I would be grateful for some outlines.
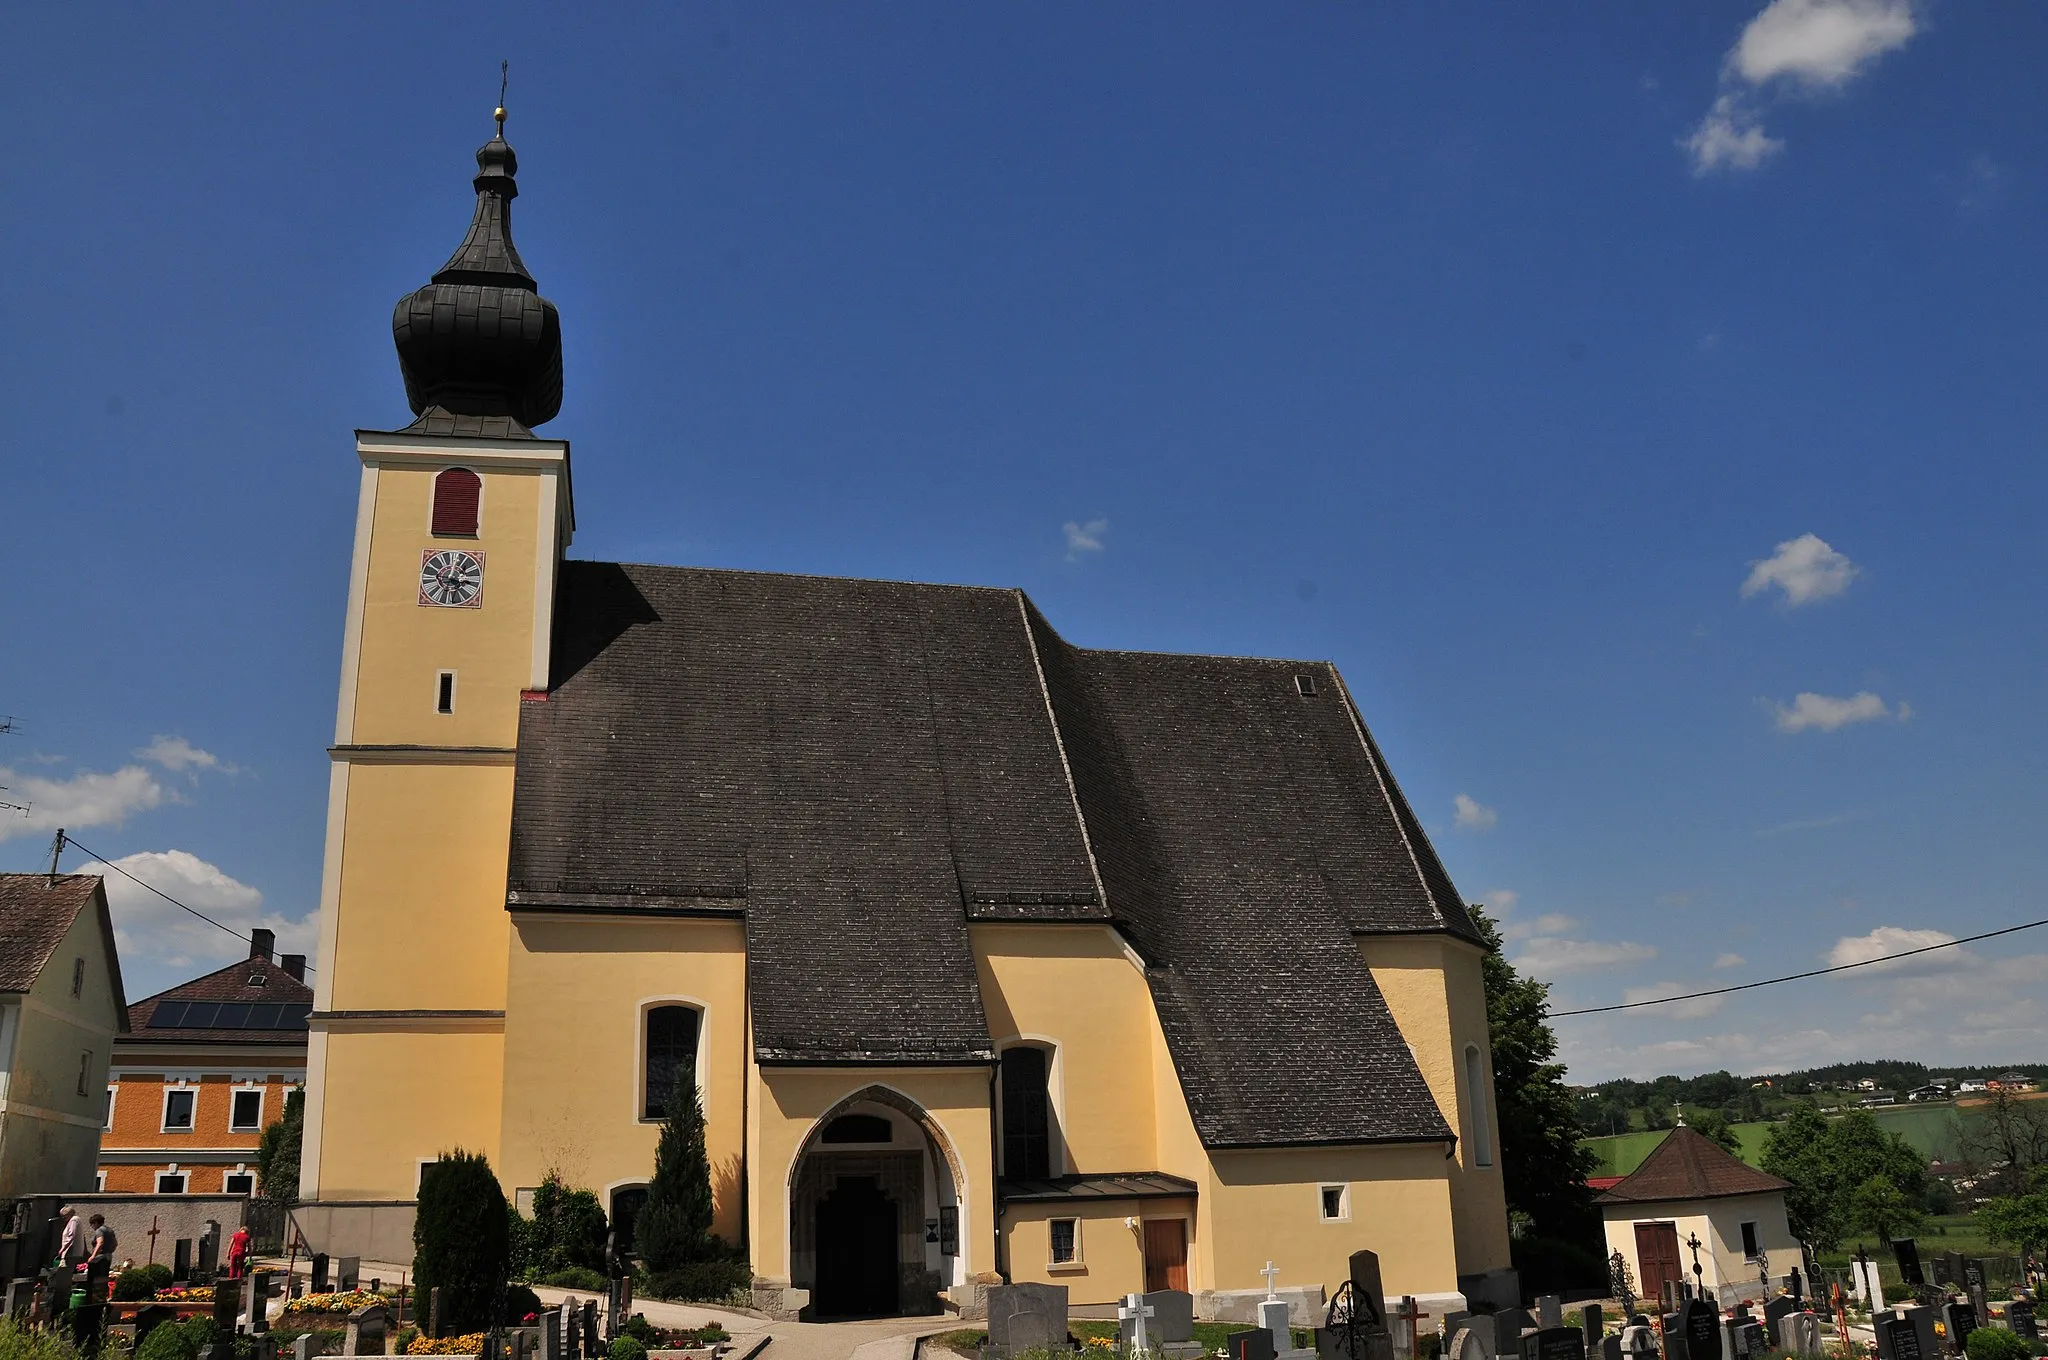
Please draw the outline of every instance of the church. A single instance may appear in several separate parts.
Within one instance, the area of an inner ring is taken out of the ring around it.
[[[643,1201],[665,1105],[680,1081],[694,1083],[706,1116],[718,1234],[748,1254],[763,1308],[824,1316],[963,1309],[995,1281],[1064,1283],[1078,1306],[1150,1288],[1186,1288],[1211,1313],[1265,1294],[1269,1262],[1282,1289],[1335,1290],[1355,1249],[1379,1252],[1388,1296],[1514,1302],[1478,932],[1335,667],[1321,662],[1088,650],[1069,644],[1020,590],[577,560],[570,443],[537,435],[564,396],[560,320],[512,244],[517,163],[500,130],[478,153],[475,217],[452,259],[397,305],[393,325],[411,424],[356,434],[360,479],[330,775],[301,1196],[330,1205],[410,1202],[423,1164],[456,1147],[485,1153],[510,1196],[555,1173],[597,1192],[623,1224]]]

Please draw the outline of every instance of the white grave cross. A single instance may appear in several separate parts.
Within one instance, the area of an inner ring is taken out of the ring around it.
[[[1277,1278],[1280,1272],[1269,1258],[1263,1270],[1258,1273],[1265,1278],[1267,1286],[1267,1301],[1277,1301],[1276,1284]]]
[[[1144,1302],[1142,1295],[1130,1292],[1125,1298],[1118,1315],[1120,1320],[1132,1323],[1132,1350],[1141,1353],[1149,1349],[1146,1320],[1154,1316],[1157,1310]]]

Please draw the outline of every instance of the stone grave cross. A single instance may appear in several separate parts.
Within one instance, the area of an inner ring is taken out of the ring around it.
[[[1130,1323],[1131,1343],[1132,1350],[1140,1352],[1150,1349],[1146,1321],[1155,1315],[1156,1310],[1144,1301],[1143,1296],[1137,1293],[1129,1293],[1118,1311],[1119,1321]]]
[[[1265,1278],[1267,1287],[1267,1300],[1277,1299],[1276,1286],[1277,1278],[1280,1272],[1273,1262],[1269,1259],[1264,1268],[1258,1273]]]

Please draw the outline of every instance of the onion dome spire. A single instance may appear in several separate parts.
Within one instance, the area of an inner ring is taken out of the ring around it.
[[[428,284],[398,301],[392,323],[409,405],[419,419],[412,428],[423,432],[522,436],[559,413],[563,392],[560,326],[556,306],[540,296],[512,241],[510,206],[516,194],[517,154],[503,138],[504,108],[496,108],[497,134],[477,152],[476,211],[461,246]]]

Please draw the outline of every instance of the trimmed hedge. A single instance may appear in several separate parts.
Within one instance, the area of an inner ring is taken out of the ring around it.
[[[2029,1360],[2031,1349],[2024,1338],[2006,1328],[1979,1327],[1969,1333],[1965,1341],[1965,1349],[1968,1360]]]
[[[667,1301],[717,1303],[723,1301],[736,1291],[750,1289],[753,1277],[749,1263],[743,1260],[709,1260],[689,1263],[668,1270],[649,1272],[644,1292],[649,1297]]]
[[[422,1169],[415,1218],[415,1298],[430,1299],[435,1288],[440,1288],[439,1328],[444,1335],[479,1332],[493,1324],[500,1291],[509,1277],[510,1247],[506,1201],[486,1158],[457,1149]]]
[[[118,1301],[138,1301],[151,1299],[157,1290],[173,1284],[173,1273],[171,1267],[160,1264],[151,1264],[123,1270],[114,1282],[111,1298]]]

